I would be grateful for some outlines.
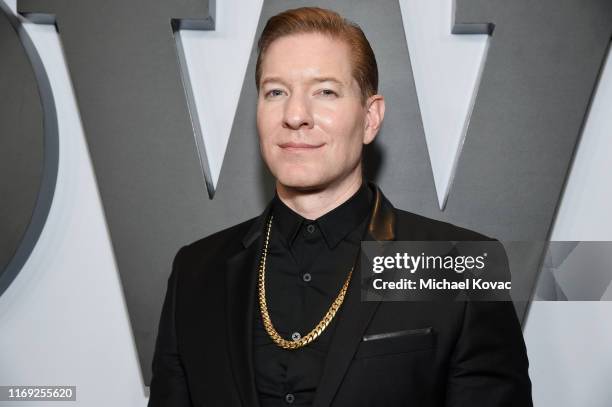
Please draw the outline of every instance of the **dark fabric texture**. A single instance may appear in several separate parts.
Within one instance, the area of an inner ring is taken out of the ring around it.
[[[276,195],[272,203],[273,219],[266,268],[266,298],[269,314],[275,328],[284,339],[290,340],[304,336],[318,324],[338,294],[356,260],[370,210],[372,193],[364,182],[360,189],[342,204],[315,220],[305,219],[286,205]],[[291,404],[295,406],[311,406],[322,374],[329,343],[335,327],[335,318],[316,340],[304,347],[291,350],[281,348],[272,341],[263,325],[258,300],[256,296],[254,318],[254,364],[256,385],[261,407],[268,407]]]
[[[520,326],[512,302],[391,302],[361,301],[359,278],[353,278],[329,335],[322,368],[310,384],[307,371],[302,371],[304,388],[316,388],[311,406],[319,407],[400,406],[443,407],[504,406],[527,407],[532,406],[527,354]],[[182,247],[175,257],[161,316],[153,361],[149,406],[198,407],[225,406],[260,406],[255,364],[255,344],[257,273],[264,236],[265,223],[272,211],[271,201],[261,215]],[[395,208],[375,184],[368,182],[373,199],[363,240],[451,240],[460,241],[495,240],[473,231]],[[295,320],[290,318],[278,323],[284,334],[296,329],[308,329],[308,322],[294,329]],[[292,405],[300,402],[298,398],[277,399],[277,405]],[[363,341],[363,337],[376,334],[383,339]],[[275,305],[277,319],[282,314]]]

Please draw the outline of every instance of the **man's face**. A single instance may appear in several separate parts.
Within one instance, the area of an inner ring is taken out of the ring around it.
[[[316,33],[308,33],[282,37],[272,42],[266,51],[261,66],[261,76],[257,110],[257,122],[261,153],[271,172],[280,183],[288,187],[308,189],[323,188],[361,170],[360,163],[363,144],[371,142],[376,135],[366,131],[368,108],[362,104],[360,87],[352,75],[349,46],[344,42]]]

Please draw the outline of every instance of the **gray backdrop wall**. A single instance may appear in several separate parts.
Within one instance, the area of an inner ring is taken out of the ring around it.
[[[181,29],[216,30],[214,2],[181,2],[178,6],[132,2],[101,7],[97,2],[83,1],[77,6],[57,1],[19,1],[19,11],[36,23],[52,23],[59,33],[93,167],[144,378],[148,384],[156,327],[172,256],[181,245],[258,214],[272,194],[272,181],[260,160],[254,124],[255,92],[253,77],[254,53],[251,49],[220,175],[215,184],[194,101],[198,89],[192,89],[185,66],[186,60],[174,31]],[[309,4],[333,8],[362,25],[377,55],[381,76],[381,91],[387,99],[388,111],[380,138],[366,153],[367,173],[398,207],[465,226],[502,239],[547,239],[588,109],[608,48],[612,26],[610,2],[541,1],[536,8],[528,2],[457,1],[452,28],[457,35],[472,33],[490,34],[490,42],[469,122],[443,212],[439,207],[405,33],[400,2],[298,2],[264,1],[256,34],[269,16],[285,8]],[[539,258],[522,264],[529,271],[523,284],[532,284]],[[14,98],[5,98],[1,109],[12,107]],[[5,177],[2,185],[14,185],[14,179]],[[2,216],[9,220],[10,211],[3,205]],[[18,242],[24,230],[10,236]],[[526,304],[518,304],[522,316]]]

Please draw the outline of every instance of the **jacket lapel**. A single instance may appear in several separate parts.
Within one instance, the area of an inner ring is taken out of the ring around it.
[[[350,282],[345,299],[337,316],[337,326],[330,344],[323,371],[312,407],[325,407],[330,405],[346,373],[363,335],[371,319],[379,306],[381,301],[361,302],[361,277],[360,262],[358,261],[354,274]],[[391,240],[395,239],[395,220],[393,207],[375,184],[368,182],[374,193],[374,202],[369,224],[363,240],[374,240],[378,241]]]
[[[252,328],[257,278],[257,268],[263,241],[261,237],[265,222],[268,218],[271,207],[270,202],[265,210],[253,223],[243,239],[243,249],[227,260],[226,279],[227,322],[229,343],[229,352],[235,380],[244,406],[260,406],[255,385],[252,342],[254,337]],[[381,302],[361,302],[360,279],[360,269],[358,261],[345,298],[337,316],[337,326],[332,338],[313,406],[322,407],[329,406],[341,383],[370,320]],[[374,200],[369,225],[362,240],[393,240],[395,236],[395,225],[394,208],[374,183],[367,182],[374,193]]]
[[[242,241],[243,249],[226,261],[226,292],[227,324],[229,344],[229,353],[234,377],[243,406],[259,406],[258,398],[255,384],[253,360],[253,332],[252,328],[257,275],[257,268],[263,239],[257,239],[261,234],[265,221],[268,217],[271,206],[269,203],[264,211],[254,222]]]

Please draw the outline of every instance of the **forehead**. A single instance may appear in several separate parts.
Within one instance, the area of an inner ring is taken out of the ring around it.
[[[351,60],[350,48],[346,42],[340,39],[333,38],[327,35],[318,33],[301,33],[281,37],[273,41],[264,53],[261,66],[262,70],[262,80],[268,77],[282,77],[289,80],[319,76],[333,76],[342,81],[348,83],[352,81]]]

